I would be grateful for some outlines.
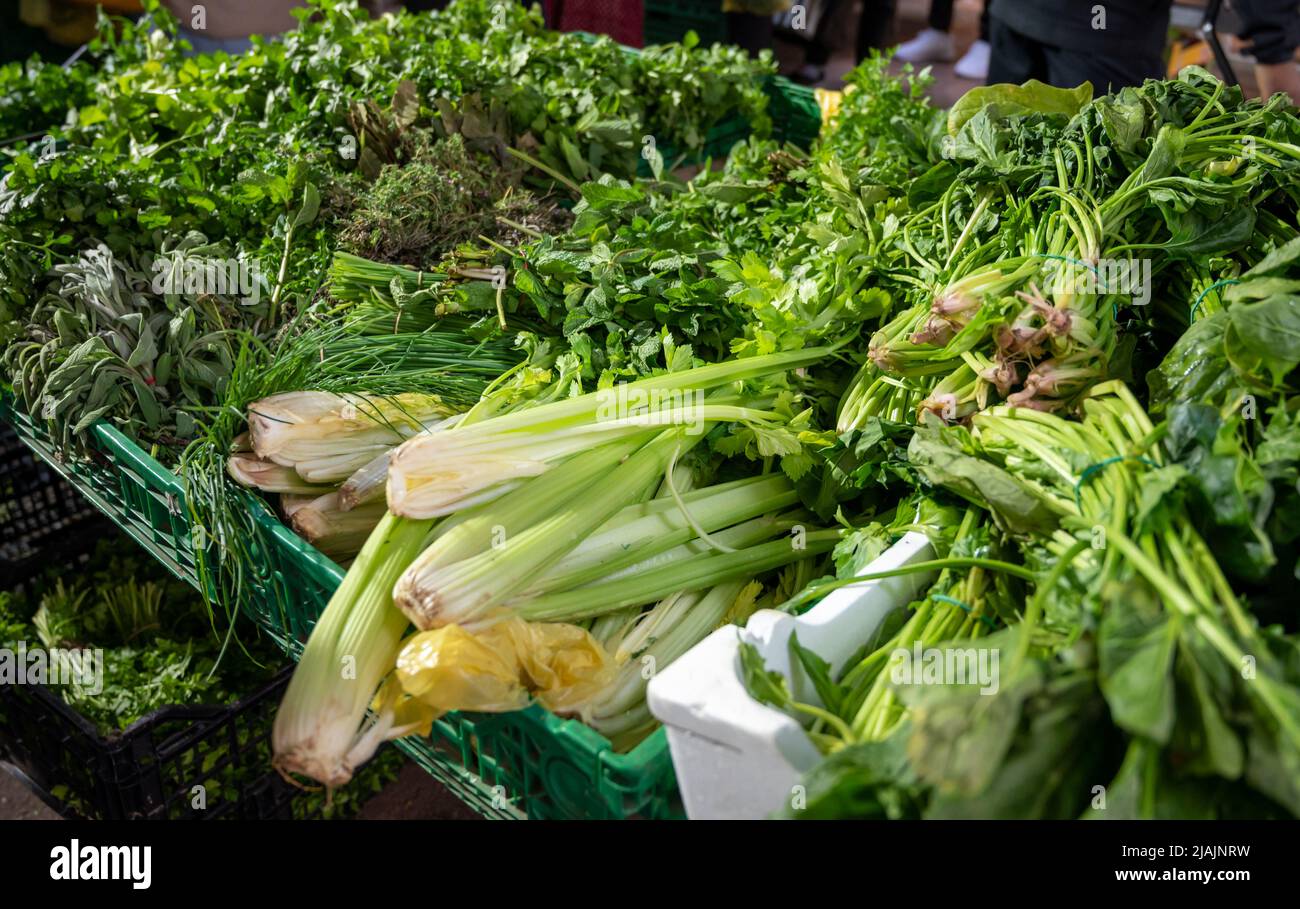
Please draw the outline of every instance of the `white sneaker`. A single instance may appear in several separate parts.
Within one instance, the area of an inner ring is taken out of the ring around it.
[[[898,47],[895,56],[899,61],[915,63],[951,62],[956,55],[953,39],[949,33],[927,28],[914,38]]]
[[[981,40],[977,40],[954,66],[954,72],[958,77],[983,82],[987,80],[991,53],[991,48],[988,42]]]

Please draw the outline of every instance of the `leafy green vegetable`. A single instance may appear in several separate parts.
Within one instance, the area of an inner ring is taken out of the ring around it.
[[[1001,115],[1015,115],[1032,112],[1072,117],[1093,98],[1093,86],[1086,82],[1073,89],[1059,88],[1032,79],[1022,85],[1000,84],[977,87],[968,91],[954,103],[948,114],[947,127],[949,135],[954,136],[981,110],[991,105],[995,106]]]
[[[112,420],[130,436],[176,448],[193,438],[204,413],[220,401],[244,343],[270,340],[286,320],[314,300],[338,235],[349,248],[432,266],[437,255],[484,233],[514,242],[563,218],[514,189],[523,176],[510,147],[568,180],[636,174],[642,135],[689,154],[702,149],[712,125],[731,117],[749,120],[760,133],[767,129],[760,77],[773,66],[730,48],[665,47],[633,56],[607,39],[545,31],[539,12],[483,0],[460,0],[438,15],[369,18],[353,1],[317,0],[300,12],[301,26],[276,41],[260,42],[234,65],[223,55],[184,57],[171,16],[152,1],[145,24],[102,19],[92,51],[100,66],[6,68],[0,83],[0,121],[44,129],[58,91],[73,108],[63,126],[52,126],[53,152],[40,142],[17,146],[0,185],[0,337],[21,339],[5,349],[5,364],[24,408],[45,418],[65,448],[98,419]],[[160,260],[176,275],[178,254],[260,276],[261,294],[232,294],[207,282],[182,282],[185,291],[161,293],[151,279]],[[384,175],[417,121],[456,138],[404,153],[415,167]],[[503,164],[474,173],[489,151]],[[352,173],[379,182],[359,189]]]
[[[264,643],[250,642],[248,648],[228,655],[216,669],[223,645],[209,624],[201,597],[146,555],[128,538],[100,541],[82,568],[85,580],[66,583],[61,566],[54,566],[19,593],[0,592],[0,645],[13,649],[20,643],[47,648],[94,648],[103,650],[102,685],[83,685],[76,682],[57,688],[66,703],[97,726],[103,735],[112,735],[159,708],[176,705],[224,704],[265,683],[281,655]]]

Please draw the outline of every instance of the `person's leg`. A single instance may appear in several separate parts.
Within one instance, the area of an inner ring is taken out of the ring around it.
[[[951,32],[955,0],[932,0],[928,18],[929,28],[942,32]]]
[[[955,64],[954,73],[959,77],[983,82],[987,79],[990,64],[991,52],[989,41],[989,17],[988,13],[989,3],[985,1],[981,12],[978,38]]]
[[[829,60],[833,50],[835,22],[839,10],[840,0],[828,0],[823,5],[822,13],[812,39],[808,46],[805,57],[806,65],[819,68],[824,67]]]
[[[1045,52],[1042,45],[1018,33],[1000,20],[993,19],[990,23],[990,36],[991,56],[987,79],[988,84],[1010,83],[1020,84],[1030,79],[1048,80],[1048,70]]]
[[[856,56],[858,60],[866,59],[871,49],[881,49],[889,45],[893,32],[893,22],[896,5],[895,0],[864,0],[862,13],[858,25],[856,48]]]
[[[953,10],[953,0],[933,0],[930,10],[930,17],[926,28],[922,29],[916,36],[899,46],[895,55],[898,60],[918,64],[952,61],[956,55],[953,39],[950,33]]]
[[[743,48],[752,56],[757,56],[763,50],[773,48],[774,23],[772,17],[745,13],[726,13],[726,21],[728,42]]]
[[[1057,87],[1072,88],[1087,81],[1092,83],[1095,97],[1127,86],[1137,86],[1147,79],[1161,79],[1164,73],[1163,61],[1159,57],[1123,56],[1112,56],[1053,47],[1045,48],[1048,74],[1044,81]]]

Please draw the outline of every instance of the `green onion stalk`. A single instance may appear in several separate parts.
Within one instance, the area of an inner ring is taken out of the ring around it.
[[[331,315],[341,317],[350,330],[363,334],[427,331],[458,315],[476,317],[490,314],[503,330],[507,327],[504,296],[506,272],[502,266],[486,267],[486,260],[480,255],[437,272],[420,271],[400,265],[372,261],[344,252],[336,252],[330,269],[330,295],[337,304]],[[459,258],[472,255],[462,251]]]
[[[419,271],[401,265],[377,262],[340,251],[335,253],[329,273],[329,295],[341,305],[335,315],[341,315],[349,328],[365,333],[419,332],[436,326],[448,312],[439,306],[452,279],[449,273]]]
[[[471,323],[463,319],[447,319],[439,329],[419,332],[389,333],[377,336],[358,336],[342,331],[317,343],[311,333],[299,340],[295,354],[311,360],[296,389],[306,388],[333,391],[364,391],[375,396],[417,392],[436,394],[448,405],[459,412],[475,404],[495,379],[519,364],[523,357],[511,338],[493,337],[479,341],[470,335]]]

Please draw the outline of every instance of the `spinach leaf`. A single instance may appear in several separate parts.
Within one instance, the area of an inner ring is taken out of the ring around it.
[[[1300,362],[1300,296],[1285,295],[1272,297],[1252,303],[1239,303],[1229,308],[1229,327],[1225,339],[1225,350],[1233,364],[1257,380],[1276,387],[1282,384],[1288,375]]]
[[[1002,525],[1017,533],[1049,533],[1057,526],[1059,516],[1045,497],[1041,496],[1025,481],[985,460],[967,455],[947,440],[951,431],[932,426],[918,427],[909,445],[908,458],[930,484],[947,488],[974,503],[991,510]]]
[[[1123,604],[1117,603],[1103,613],[1098,639],[1099,683],[1115,723],[1128,731],[1162,744],[1169,740],[1175,721],[1175,689],[1173,673],[1180,623],[1177,618],[1163,613],[1158,603],[1131,587]]]
[[[1000,84],[972,88],[954,103],[948,114],[947,128],[950,135],[955,136],[977,113],[995,105],[1000,116],[1012,116],[1031,112],[1062,115],[1068,118],[1073,116],[1093,98],[1093,86],[1086,82],[1072,89],[1058,88],[1032,79],[1022,85]]]
[[[920,784],[907,759],[906,744],[910,729],[904,725],[882,741],[854,744],[838,751],[822,762],[800,781],[804,789],[802,805],[789,804],[777,814],[778,818],[799,820],[858,819],[918,819],[925,805],[925,788]]]

